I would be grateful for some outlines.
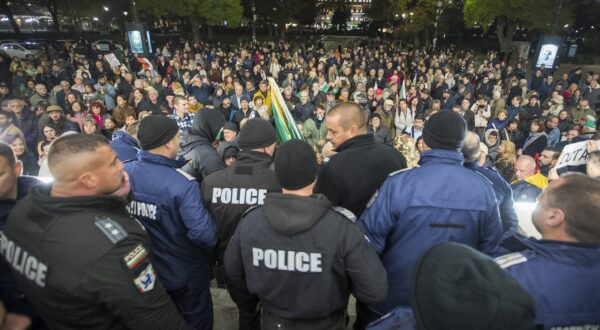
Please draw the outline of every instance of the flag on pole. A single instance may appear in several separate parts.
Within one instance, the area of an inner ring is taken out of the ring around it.
[[[403,79],[401,89],[399,95],[400,99],[406,99],[406,79]]]
[[[271,91],[271,99],[272,111],[275,124],[275,130],[279,141],[282,143],[286,142],[292,139],[297,139],[304,140],[303,134],[300,131],[292,115],[284,101],[278,86],[274,79],[270,77],[268,79]]]

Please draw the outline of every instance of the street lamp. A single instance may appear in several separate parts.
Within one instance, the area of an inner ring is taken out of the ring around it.
[[[123,14],[124,16],[128,16],[128,12],[126,11],[124,11]]]
[[[103,10],[107,12],[109,11],[109,8],[107,6],[103,6]]]

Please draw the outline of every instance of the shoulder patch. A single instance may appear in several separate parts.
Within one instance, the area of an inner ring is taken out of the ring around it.
[[[253,206],[252,206],[245,211],[240,218],[240,219],[244,217],[251,212],[257,209],[258,207],[259,209],[259,205],[255,205]]]
[[[389,174],[388,176],[390,176],[390,177],[398,174],[401,173],[411,170],[413,168],[408,168],[407,166],[407,168],[396,171]]]
[[[152,264],[148,264],[148,265],[139,275],[139,276],[134,279],[134,283],[138,289],[140,293],[142,293],[153,290],[156,280],[156,275],[153,268]]]
[[[121,225],[116,222],[108,217],[104,217],[96,216],[94,224],[114,245],[121,241],[125,239],[128,235]]]
[[[128,269],[132,269],[139,265],[141,261],[142,261],[148,256],[148,252],[147,251],[143,246],[142,244],[138,244],[135,248],[126,255],[123,259]]]
[[[341,214],[342,215],[350,221],[350,222],[355,223],[357,220],[356,216],[349,210],[345,208],[337,206],[332,206],[331,209],[337,213]]]
[[[183,170],[179,168],[175,170],[178,172],[186,178],[191,181],[196,179]]]
[[[523,254],[519,252],[515,252],[515,253],[508,254],[494,259],[497,264],[503,269],[522,263],[526,262],[528,260]]]

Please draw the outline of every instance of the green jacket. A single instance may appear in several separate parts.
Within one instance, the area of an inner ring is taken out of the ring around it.
[[[581,109],[578,105],[577,107],[570,108],[572,109],[568,112],[568,120],[572,123],[576,120],[581,120],[581,119],[586,117],[586,116],[590,115],[595,118],[596,118],[596,114],[594,110],[590,108],[585,109]]]
[[[315,120],[312,118],[308,118],[304,123],[304,133],[306,140],[311,146],[315,146],[320,147],[317,142],[320,140],[326,140],[327,131],[327,127],[324,119],[321,124],[318,130]]]

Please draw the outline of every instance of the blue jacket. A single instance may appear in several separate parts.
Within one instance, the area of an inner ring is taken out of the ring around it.
[[[138,160],[127,164],[125,170],[129,174],[130,184],[134,197],[128,208],[130,215],[141,221],[151,238],[151,256],[157,271],[167,291],[184,287],[191,279],[203,281],[207,286],[209,279],[207,269],[207,255],[209,251],[216,243],[216,228],[214,220],[201,202],[199,187],[195,179],[179,169],[185,162],[179,161],[141,151],[138,155]]]
[[[553,327],[564,327],[590,325],[600,325],[600,289],[599,285],[600,271],[600,244],[591,244],[573,243],[526,238],[517,234],[506,235],[500,246],[504,253],[511,253],[495,259],[497,263],[515,278],[524,289],[529,292],[536,304],[536,325],[549,329]]]
[[[514,203],[513,192],[510,186],[498,172],[494,168],[488,167],[483,167],[478,164],[478,162],[473,162],[469,163],[465,163],[465,167],[470,169],[480,174],[489,180],[495,193],[498,202],[503,231],[516,231],[518,227],[518,218],[515,210]]]
[[[446,150],[430,150],[422,153],[420,161],[421,167],[393,173],[383,184],[360,219],[387,271],[388,279],[388,296],[383,302],[370,306],[369,310],[373,315],[367,315],[364,320],[369,321],[372,316],[378,317],[398,306],[409,306],[410,288],[413,267],[419,256],[427,249],[437,243],[451,241],[462,243],[487,253],[492,252],[502,235],[502,229],[497,201],[491,185],[477,173],[463,167],[463,156],[458,152]]]
[[[118,131],[113,135],[113,139],[110,144],[117,154],[118,159],[125,163],[133,161],[137,159],[137,155],[140,148],[138,142],[135,138],[123,131]]]
[[[375,321],[371,322],[367,327],[366,330],[417,330],[417,324],[412,310],[402,307],[398,307],[393,310]]]

